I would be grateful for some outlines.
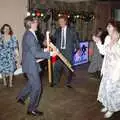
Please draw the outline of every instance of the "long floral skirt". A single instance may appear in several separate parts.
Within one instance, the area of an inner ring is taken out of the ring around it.
[[[115,112],[120,111],[120,81],[113,82],[111,78],[110,74],[107,74],[107,73],[103,75],[100,85],[99,89],[98,96],[97,100],[102,103],[102,105],[108,109],[110,111],[111,111]]]

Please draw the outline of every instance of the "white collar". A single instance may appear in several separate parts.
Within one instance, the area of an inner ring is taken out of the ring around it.
[[[61,28],[65,30],[67,29],[67,26],[63,27]]]
[[[34,31],[31,29],[28,30],[31,32],[35,35],[35,31]]]
[[[37,35],[36,37],[35,31],[34,31],[31,29],[29,29],[30,33],[31,31],[34,36],[35,36],[35,37],[37,41]]]

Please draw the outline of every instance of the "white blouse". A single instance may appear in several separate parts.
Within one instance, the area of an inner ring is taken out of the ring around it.
[[[96,44],[98,48],[100,53],[104,55],[103,66],[102,64],[101,75],[103,75],[103,77],[106,73],[110,73],[108,74],[110,75],[112,80],[113,80],[113,82],[120,80],[120,38],[110,49],[110,44],[111,38],[108,34],[108,36],[106,36],[104,44],[101,44],[101,42],[96,43]]]

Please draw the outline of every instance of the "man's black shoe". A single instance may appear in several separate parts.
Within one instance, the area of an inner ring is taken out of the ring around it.
[[[57,88],[58,86],[59,85],[53,84],[51,84],[50,87]]]
[[[29,115],[36,116],[43,116],[44,114],[44,113],[37,110],[35,111],[27,111],[28,116]]]
[[[17,102],[23,105],[25,105],[25,103],[22,99],[18,99]]]
[[[67,88],[74,88],[70,85],[66,85]]]
[[[35,112],[41,116],[45,114],[44,113],[38,110],[35,110]]]

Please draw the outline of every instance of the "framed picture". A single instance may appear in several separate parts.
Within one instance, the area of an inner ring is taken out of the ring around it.
[[[86,63],[88,62],[88,43],[89,45],[88,41],[83,41],[85,42],[80,42],[79,44],[80,46],[80,50],[73,53],[73,64],[74,66]]]

